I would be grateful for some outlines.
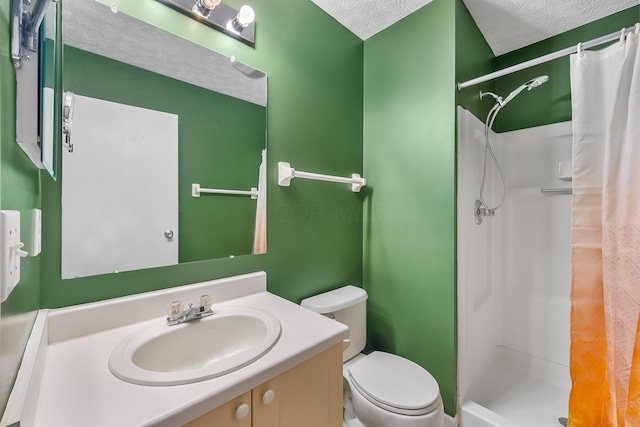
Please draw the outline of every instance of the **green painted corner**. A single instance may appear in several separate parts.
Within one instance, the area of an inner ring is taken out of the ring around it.
[[[461,83],[495,71],[495,56],[462,0],[455,0],[456,11],[455,16],[455,62],[456,82]],[[485,117],[493,106],[492,102],[487,99],[481,100],[479,96],[480,91],[496,92],[495,81],[491,81],[461,90],[456,90],[456,104],[468,110],[477,117]]]
[[[368,309],[369,348],[387,351],[406,357],[427,369],[438,380],[447,413],[455,413],[456,378],[455,347],[455,289],[454,276],[455,254],[455,39],[441,36],[455,26],[455,3],[448,0],[435,0],[382,32],[365,41],[364,95],[365,103],[364,130],[364,170],[367,181],[364,208],[364,286],[369,294]]]

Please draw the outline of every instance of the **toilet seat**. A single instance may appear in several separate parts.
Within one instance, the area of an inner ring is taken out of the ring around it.
[[[415,363],[401,357],[392,354],[381,352],[373,352],[348,368],[349,376],[354,387],[362,396],[375,405],[390,412],[403,415],[422,415],[430,413],[439,406],[440,397],[438,384],[431,374]]]

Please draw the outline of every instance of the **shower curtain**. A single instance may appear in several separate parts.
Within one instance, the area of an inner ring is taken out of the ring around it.
[[[572,266],[571,321],[571,365],[572,388],[569,403],[569,427],[640,427],[640,98],[640,60],[638,34],[629,34],[625,41],[596,52],[582,52],[571,57],[571,81],[574,135],[573,157]]]
[[[256,212],[256,218],[254,234],[254,240],[252,252],[254,254],[261,254],[266,253],[266,194],[267,190],[266,185],[266,150],[262,150],[262,160],[259,169],[258,194]]]

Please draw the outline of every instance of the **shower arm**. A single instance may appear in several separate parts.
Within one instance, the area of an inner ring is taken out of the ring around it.
[[[493,97],[500,106],[504,105],[503,104],[503,98],[499,96],[494,93],[490,92],[486,92],[480,91],[480,98],[481,100],[485,98],[483,97],[489,96]]]

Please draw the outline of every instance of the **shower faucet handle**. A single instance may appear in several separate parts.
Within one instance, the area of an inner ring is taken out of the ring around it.
[[[476,224],[479,225],[482,223],[484,217],[493,217],[495,214],[495,209],[492,209],[485,206],[480,200],[476,200],[474,208],[474,215]]]
[[[494,209],[484,207],[480,207],[482,208],[479,208],[479,215],[482,216],[487,216],[492,217],[496,214],[495,213]]]

